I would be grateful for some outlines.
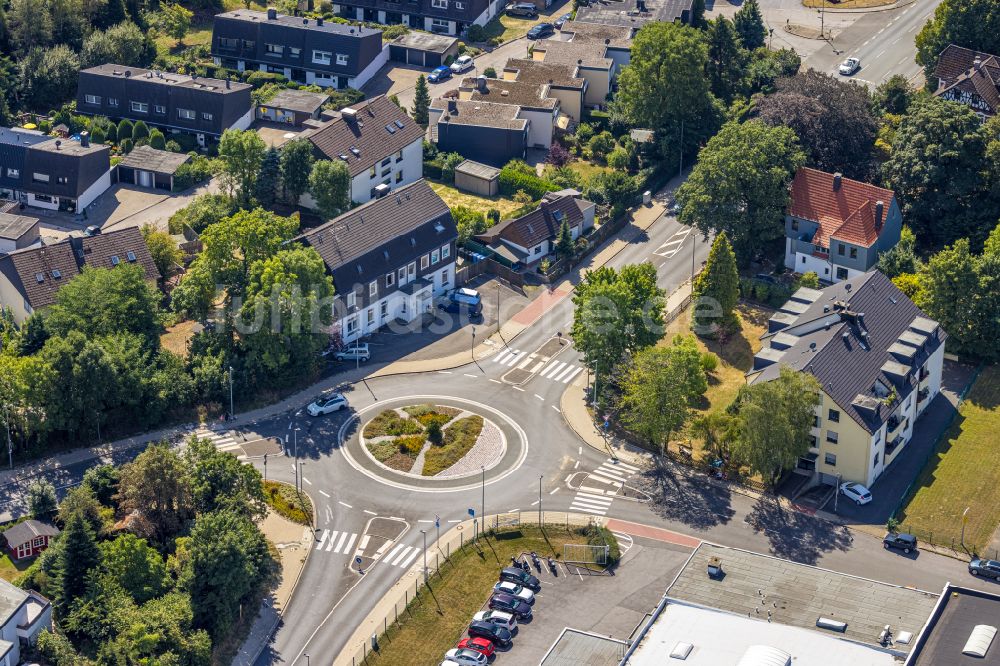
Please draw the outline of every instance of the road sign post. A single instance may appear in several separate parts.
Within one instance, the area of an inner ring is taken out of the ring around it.
[[[359,574],[363,574],[364,572],[362,569],[362,559],[360,556],[356,556],[358,557],[355,557],[355,563],[358,569]]]

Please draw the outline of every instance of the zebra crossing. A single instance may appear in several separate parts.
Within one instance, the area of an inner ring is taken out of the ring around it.
[[[218,432],[211,430],[203,425],[192,433],[200,439],[206,439],[211,441],[219,451],[232,451],[240,448],[240,443],[236,440],[234,431],[228,431]]]
[[[583,483],[579,486],[571,504],[571,510],[598,515],[606,515],[615,497],[628,478],[640,470],[635,466],[620,462],[616,462],[609,459],[595,470],[589,473]],[[604,485],[590,485],[591,482]]]
[[[321,533],[319,541],[317,541],[315,548],[318,551],[328,552],[343,555],[349,555],[354,556],[355,550],[353,547],[359,535],[351,532],[325,529]],[[358,550],[363,551],[364,546],[367,545],[368,537],[364,536],[359,544]]]
[[[538,370],[537,375],[549,380],[560,383],[567,384],[583,371],[583,367],[574,364],[551,359],[544,363],[537,361],[544,366]],[[530,354],[526,351],[514,349],[508,349],[500,352],[492,358],[492,362],[510,368],[517,368],[521,369],[528,368],[536,358],[535,354]]]
[[[372,535],[361,535],[352,532],[324,529],[315,545],[315,550],[338,555],[354,557],[362,557]],[[375,558],[391,566],[406,568],[410,566],[421,551],[418,547],[399,544],[389,550],[394,542],[388,541],[379,550]],[[387,550],[388,554],[380,555]]]
[[[420,553],[420,548],[413,546],[406,546],[402,544],[397,544],[388,554],[383,557],[381,561],[391,566],[396,566],[404,569],[410,566]]]

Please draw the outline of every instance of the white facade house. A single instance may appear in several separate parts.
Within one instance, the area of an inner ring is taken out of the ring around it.
[[[50,602],[35,592],[23,590],[0,578],[0,666],[17,666],[22,663],[21,656],[22,645],[33,645],[42,629],[51,629],[51,618],[52,610]]]

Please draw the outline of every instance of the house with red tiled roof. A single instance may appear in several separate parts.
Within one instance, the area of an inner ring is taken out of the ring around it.
[[[958,102],[969,107],[984,121],[997,114],[1000,109],[1000,57],[992,54],[971,50],[951,44],[941,52],[934,72],[939,84],[933,95],[944,99]]]
[[[803,167],[797,171],[791,187],[791,199],[785,220],[786,249],[785,266],[798,273],[815,272],[821,280],[831,283],[861,275],[874,267],[880,254],[894,247],[900,238],[902,223],[901,211],[897,199],[891,190],[846,178],[838,173],[830,173]]]

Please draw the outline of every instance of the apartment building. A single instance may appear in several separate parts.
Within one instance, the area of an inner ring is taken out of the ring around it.
[[[314,248],[322,257],[333,279],[337,296],[334,306],[335,327],[346,343],[356,340],[395,320],[410,321],[433,309],[433,299],[454,287],[457,229],[447,205],[423,179],[360,206],[302,235],[299,240]]]
[[[473,161],[497,167],[501,167],[512,159],[524,159],[527,152],[530,120],[522,116],[520,107],[514,105],[451,99],[434,99],[429,109],[429,138],[443,152],[456,152]]]
[[[347,19],[390,25],[400,24],[424,31],[455,36],[462,34],[471,25],[484,25],[501,12],[506,4],[503,0],[400,0],[396,1],[374,0],[336,0],[333,5],[334,12]]]
[[[808,453],[799,460],[798,469],[817,474],[822,481],[832,485],[842,481],[855,481],[870,487],[896,459],[905,454],[918,420],[939,393],[947,334],[877,269],[837,283],[822,290],[802,288],[770,318],[762,349],[755,355],[753,368],[748,374],[748,383],[774,380],[783,366],[814,375],[821,388]]]
[[[654,22],[679,22],[690,24],[693,0],[601,0],[579,5],[574,21],[614,26],[630,27],[637,30],[647,23]]]
[[[215,15],[211,50],[215,64],[242,71],[252,69],[280,74],[291,81],[340,89],[349,87],[360,89],[388,59],[388,49],[382,47],[382,32],[377,29],[280,14],[272,7],[265,12],[240,9]]]
[[[22,589],[0,578],[0,666],[17,666],[22,663],[22,647],[35,644],[42,630],[52,630],[52,608],[49,601],[35,592]]]
[[[151,126],[173,133],[187,132],[194,135],[203,147],[209,139],[217,139],[227,128],[247,129],[253,120],[254,112],[250,93],[253,86],[238,82],[163,72],[113,64],[104,64],[80,71],[77,98],[77,111],[89,115],[102,115],[117,120],[126,118],[134,122],[140,120]]]

